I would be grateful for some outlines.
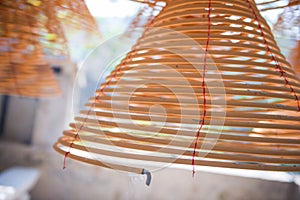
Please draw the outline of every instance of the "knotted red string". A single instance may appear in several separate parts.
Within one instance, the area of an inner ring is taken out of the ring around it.
[[[281,74],[280,77],[284,77],[283,78],[286,84],[290,88],[291,94],[292,92],[294,96],[296,101],[297,101],[298,111],[299,113],[300,109],[300,104],[299,99],[294,89],[287,79],[287,76],[286,78],[285,73],[277,59],[275,57],[271,50],[269,45],[267,41],[260,22],[258,19],[258,17],[249,0],[247,0],[247,2],[249,5],[249,7],[254,15],[255,19],[255,21],[258,23],[258,27],[261,33],[262,38],[263,36],[264,43],[266,46],[268,53],[270,53],[272,61],[274,61],[276,65],[276,70],[279,70],[280,74]]]
[[[92,110],[92,106],[93,108],[101,95],[102,96],[104,94],[104,90],[111,82],[114,78],[116,78],[117,73],[120,72],[121,68],[126,66],[126,61],[130,59],[131,59],[132,55],[135,51],[136,50],[132,50],[132,52],[126,57],[122,60],[121,64],[118,69],[114,71],[112,76],[111,76],[100,90],[100,91],[96,96],[95,100],[94,101],[90,107],[88,111],[84,120],[73,138],[73,139],[69,146],[69,150],[65,153],[63,163],[63,169],[67,168],[66,167],[66,160],[69,155],[70,155],[70,151],[76,139],[78,138],[79,134],[79,133],[82,129],[87,121],[88,117]],[[138,45],[139,45],[140,40],[139,39],[134,47]],[[150,24],[150,26],[153,22],[153,19]],[[144,33],[145,35],[145,32]]]
[[[205,79],[207,64],[207,57],[209,44],[210,38],[211,21],[210,17],[211,11],[211,0],[209,0],[208,7],[208,22],[207,39],[205,49],[204,59],[204,63],[202,77],[202,85],[203,103],[203,114],[200,126],[197,132],[196,137],[194,144],[194,146],[192,158],[192,168],[193,166],[192,174],[194,177],[195,171],[195,161],[196,151],[198,143],[198,140],[202,129],[205,123],[206,113],[207,115],[206,106],[206,94]]]

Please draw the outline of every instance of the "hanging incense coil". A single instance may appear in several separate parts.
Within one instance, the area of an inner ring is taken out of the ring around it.
[[[285,0],[255,0],[255,1],[257,5],[259,10],[261,11],[265,11],[277,9],[281,9],[282,8],[295,6],[300,4],[300,1],[298,0],[290,0],[287,4],[287,1]],[[131,0],[134,1],[147,4],[150,5],[154,5],[158,2],[166,2],[167,0]]]
[[[83,30],[98,36],[99,37],[101,35],[98,29],[97,23],[90,13],[84,1],[84,0],[69,1],[63,0],[48,1],[34,0],[8,1],[6,0],[1,3],[2,18],[3,18],[2,23],[17,24],[21,25],[23,27],[27,26],[28,30],[32,29],[33,33],[39,36],[37,41],[41,42],[47,54],[51,54],[63,57],[67,60],[69,59],[67,42],[63,28],[63,25],[69,28],[71,27],[75,30]],[[29,22],[34,27],[30,27],[27,23]],[[14,16],[15,14],[19,16]]]
[[[1,93],[34,97],[44,97],[53,96],[59,94],[59,89],[54,75],[51,68],[51,63],[65,63],[70,61],[68,47],[62,23],[72,27],[94,33],[99,34],[98,28],[94,19],[90,14],[83,0],[71,1],[51,1],[31,0],[11,1],[5,0],[0,3],[0,28],[1,52],[0,59],[2,60],[1,65]]]
[[[287,57],[288,57],[293,67],[297,73],[299,78],[300,55],[300,48],[299,44],[300,34],[299,30],[300,24],[300,5],[296,5],[294,6],[286,7],[283,12],[279,15],[277,22],[274,24],[273,33],[281,38],[287,38],[292,41],[290,42],[286,42],[282,44],[284,50],[289,50],[288,54],[287,52]],[[290,5],[292,2],[294,1],[290,1]],[[293,43],[295,44],[290,44]]]
[[[168,0],[131,0],[133,1],[141,3],[147,4],[151,6],[153,6],[157,4],[157,2],[165,2]]]
[[[253,0],[209,0],[205,1],[189,0],[173,0],[168,2],[160,13],[156,16],[137,43],[96,92],[95,96],[90,99],[85,108],[70,126],[70,130],[66,130],[54,146],[55,150],[67,157],[99,166],[143,174],[146,169],[160,168],[171,165],[176,167],[185,166],[206,166],[275,171],[300,171],[300,123],[299,102],[300,84],[292,68],[281,53],[266,22],[260,14]],[[267,131],[258,132],[254,129],[262,129]],[[286,115],[287,112],[294,115]]]
[[[298,76],[299,80],[300,78],[300,40],[298,40],[297,43],[296,47],[291,50],[290,57],[291,63]]]
[[[150,23],[154,18],[161,10],[163,6],[158,4],[146,4],[142,7],[141,7],[137,14],[132,21],[126,31],[126,36],[128,37],[132,37],[132,34],[139,29],[143,29],[149,25],[150,25]]]
[[[40,41],[43,45],[46,56],[49,60],[70,60],[69,50],[65,33],[63,26],[61,22],[57,16],[57,12],[59,11],[54,5],[54,1],[45,1],[40,5],[42,10],[45,18],[43,22],[43,27],[41,31],[41,32],[45,34],[42,36]]]
[[[46,52],[55,53],[63,56],[68,57],[67,43],[61,23],[57,19],[53,6],[49,5],[49,2],[45,3],[40,2],[39,4],[30,1],[23,0],[18,2],[12,1],[3,1],[0,6],[1,12],[2,23],[2,28],[13,33],[12,37],[19,39],[26,39],[28,44],[37,43],[41,43],[41,44]]]
[[[284,0],[256,0],[257,4],[258,7],[260,11],[266,11],[271,10],[280,9],[288,7],[292,7],[295,6],[300,5],[300,1],[298,0],[292,0],[288,1]]]
[[[15,2],[13,1],[3,1],[0,5],[0,16],[1,20],[0,25],[1,29],[0,36],[0,41],[1,52],[0,57],[1,61],[0,64],[1,68],[0,73],[1,78],[0,83],[1,86],[0,93],[4,94],[25,96],[30,97],[48,97],[58,95],[60,92],[55,76],[47,60],[43,51],[43,47],[41,41],[46,40],[45,37],[46,32],[40,30],[43,29],[41,16],[42,12],[39,7],[28,4],[24,1]]]
[[[91,14],[84,0],[75,0],[71,1],[67,0],[56,0],[55,2],[54,0],[54,5],[56,12],[56,17],[60,20],[67,25],[79,30],[84,30],[97,35],[99,36],[101,35],[99,31],[98,26],[94,18]]]
[[[292,38],[296,39],[300,37],[299,29],[300,25],[300,5],[296,5],[298,6],[286,7],[283,12],[283,13],[280,14],[278,19],[276,23],[274,25],[274,29],[275,33],[277,33],[281,35],[289,36]]]

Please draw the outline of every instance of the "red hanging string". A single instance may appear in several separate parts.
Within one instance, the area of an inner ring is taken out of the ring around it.
[[[63,165],[63,169],[67,168],[66,167],[66,160],[70,153],[70,151],[75,141],[78,137],[80,132],[86,123],[89,115],[90,115],[91,111],[92,111],[92,107],[94,107],[100,96],[102,96],[104,93],[104,89],[109,85],[112,80],[112,79],[116,78],[117,73],[120,71],[123,66],[127,66],[125,65],[125,61],[126,61],[131,58],[131,53],[128,57],[124,58],[119,67],[117,71],[116,69],[113,73],[113,77],[112,75],[101,89],[99,93],[97,94],[95,99],[91,106],[90,107],[83,122],[82,123],[69,146],[69,150],[65,153],[64,158]]]
[[[283,78],[286,84],[290,88],[291,94],[292,92],[294,96],[296,101],[297,101],[298,111],[299,113],[300,109],[300,104],[299,99],[294,89],[287,79],[287,76],[286,78],[285,73],[277,59],[275,57],[271,50],[267,41],[260,22],[258,19],[258,17],[254,9],[249,0],[247,0],[249,7],[252,11],[255,17],[255,21],[258,23],[258,27],[261,33],[262,38],[263,36],[264,43],[266,46],[268,53],[270,53],[273,62],[274,61],[276,64],[276,71],[277,69],[280,73],[281,74],[280,77],[284,77]]]
[[[209,0],[208,7],[208,22],[207,39],[205,48],[204,61],[203,71],[202,78],[202,85],[203,103],[203,114],[200,126],[197,132],[195,141],[194,146],[192,158],[192,165],[193,167],[192,174],[194,178],[195,170],[195,161],[196,151],[198,143],[198,138],[199,140],[200,133],[205,123],[206,113],[207,115],[206,106],[206,94],[205,79],[207,64],[207,57],[209,44],[210,38],[211,21],[210,17],[211,11],[211,0]]]

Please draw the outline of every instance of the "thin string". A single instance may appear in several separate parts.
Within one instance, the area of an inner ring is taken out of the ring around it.
[[[195,161],[196,151],[198,143],[199,136],[204,124],[205,124],[206,112],[206,94],[205,79],[207,64],[207,57],[209,44],[210,38],[211,21],[210,17],[211,11],[211,0],[209,0],[208,7],[208,23],[207,38],[204,57],[204,62],[202,78],[202,85],[203,103],[203,116],[201,122],[201,124],[197,132],[196,138],[195,140],[193,153],[192,158],[192,168],[193,166],[192,174],[194,178],[195,172]]]
[[[80,126],[79,129],[73,138],[72,141],[69,146],[69,150],[65,153],[64,158],[63,165],[63,169],[67,168],[66,167],[66,160],[70,153],[71,148],[72,148],[74,143],[77,138],[78,140],[79,133],[82,129],[86,123],[89,115],[90,115],[91,112],[93,107],[95,106],[98,101],[100,96],[104,95],[104,90],[116,76],[117,74],[123,66],[127,66],[125,65],[125,61],[126,61],[131,58],[131,53],[130,56],[126,57],[122,60],[121,64],[118,70],[116,70],[113,72],[113,76],[111,76],[101,89],[99,93],[97,94],[95,99],[94,100],[87,113],[86,116]]]
[[[84,116],[86,116],[80,126],[72,140],[72,141],[69,146],[69,148],[67,152],[65,152],[63,163],[63,169],[67,168],[66,167],[66,160],[69,155],[70,155],[70,151],[73,146],[76,139],[78,139],[79,133],[82,129],[86,123],[89,115],[90,115],[91,112],[93,107],[95,106],[98,101],[100,96],[104,95],[104,90],[111,82],[114,78],[116,78],[117,73],[119,73],[121,69],[121,68],[126,67],[126,61],[131,59],[133,53],[137,50],[134,48],[140,44],[141,40],[147,31],[145,31],[142,35],[142,36],[132,48],[132,51],[122,60],[121,64],[118,68],[118,69],[113,71],[113,75],[108,79],[104,85],[100,90],[100,91],[96,96],[86,115]],[[154,19],[153,19],[150,24],[149,26],[153,24]]]
[[[286,84],[290,88],[291,94],[292,92],[294,96],[296,101],[297,101],[298,113],[300,110],[300,104],[299,99],[294,89],[287,79],[285,75],[284,75],[285,73],[277,59],[275,57],[271,50],[269,45],[265,37],[265,35],[262,28],[261,24],[255,11],[249,0],[245,0],[248,2],[249,6],[249,7],[252,11],[253,15],[254,14],[256,22],[258,23],[258,27],[261,33],[262,38],[263,36],[264,43],[266,46],[268,53],[270,53],[273,62],[274,61],[276,64],[276,71],[277,69],[280,73],[281,74],[280,77],[284,77],[283,78]]]

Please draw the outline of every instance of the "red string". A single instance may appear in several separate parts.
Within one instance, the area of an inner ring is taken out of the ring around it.
[[[73,138],[73,139],[69,146],[69,150],[66,152],[65,152],[63,164],[63,169],[67,168],[66,167],[66,160],[70,153],[70,149],[71,149],[75,141],[78,137],[80,132],[86,123],[89,115],[90,115],[91,111],[92,111],[92,107],[94,107],[100,96],[104,94],[104,89],[109,85],[112,80],[112,79],[116,78],[117,73],[120,71],[123,66],[125,66],[125,62],[126,60],[131,58],[131,54],[126,58],[124,58],[119,67],[117,71],[116,69],[113,73],[113,77],[112,75],[107,82],[105,84],[97,95],[94,101],[90,107],[88,111],[84,120],[79,128],[79,129]]]
[[[258,23],[258,27],[260,30],[262,38],[263,36],[264,43],[266,46],[268,53],[270,53],[273,62],[274,61],[276,64],[276,70],[279,70],[280,74],[281,74],[280,77],[284,77],[283,78],[286,84],[287,85],[289,86],[291,93],[293,93],[294,96],[296,101],[297,101],[298,111],[300,111],[300,104],[299,99],[294,89],[287,79],[285,75],[284,75],[285,73],[280,64],[275,57],[273,53],[272,53],[268,43],[265,37],[265,35],[262,28],[260,21],[259,22],[258,17],[249,0],[247,0],[248,4],[249,4],[249,8],[251,9],[253,14],[254,14],[256,22]]]
[[[63,169],[67,168],[66,167],[66,160],[69,155],[70,155],[70,151],[73,146],[76,139],[78,138],[79,134],[79,133],[82,129],[87,121],[89,115],[92,109],[92,107],[94,107],[100,96],[102,96],[104,93],[104,89],[111,83],[112,79],[116,78],[117,73],[120,72],[121,68],[126,66],[126,64],[125,62],[130,59],[131,59],[132,55],[136,50],[134,50],[136,49],[132,50],[130,54],[122,60],[121,64],[118,69],[113,72],[113,76],[111,76],[105,84],[100,90],[100,91],[97,95],[94,101],[90,107],[83,122],[82,123],[69,146],[69,150],[66,152],[65,153],[63,163]],[[133,47],[134,48],[140,44],[138,43],[142,40],[139,39],[137,42]],[[153,19],[150,24],[151,26],[153,23]],[[147,31],[146,31],[142,34],[144,35]]]
[[[195,170],[195,161],[196,151],[198,143],[199,136],[203,126],[205,123],[206,113],[207,115],[206,106],[206,92],[205,83],[205,79],[207,64],[207,58],[209,43],[210,37],[211,21],[210,17],[211,11],[211,0],[209,0],[208,7],[208,23],[207,38],[204,57],[204,62],[202,78],[202,90],[204,102],[203,103],[203,116],[201,122],[201,124],[197,132],[196,138],[195,140],[193,153],[192,158],[192,165],[193,167],[192,174],[194,178]]]

